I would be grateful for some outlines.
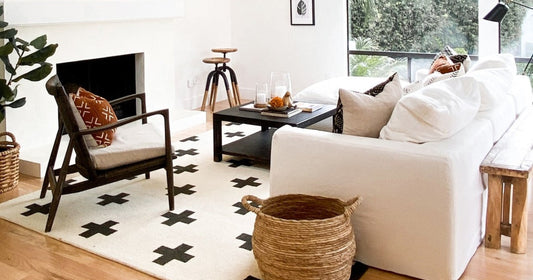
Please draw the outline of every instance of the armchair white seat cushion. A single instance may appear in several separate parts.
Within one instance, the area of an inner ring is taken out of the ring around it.
[[[99,170],[103,170],[161,156],[165,155],[165,140],[163,134],[155,125],[148,123],[149,124],[127,126],[118,128],[115,134],[112,144],[104,148],[93,148],[89,149],[90,156],[95,164],[95,168]]]

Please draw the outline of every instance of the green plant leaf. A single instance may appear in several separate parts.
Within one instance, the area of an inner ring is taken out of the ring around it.
[[[0,61],[1,59],[4,64],[7,72],[8,71],[10,74],[15,75],[16,75],[16,72],[12,65],[7,56],[0,56]]]
[[[22,79],[24,79],[32,81],[39,81],[45,78],[51,73],[52,69],[52,64],[48,63],[45,63],[39,67],[18,77],[14,79],[13,78],[13,82],[17,82],[21,80]]]
[[[28,44],[32,45],[32,46],[37,49],[41,49],[45,47],[47,42],[47,35],[42,35],[33,40]]]
[[[7,81],[4,79],[0,79],[0,92],[3,100],[6,101],[12,101],[15,99],[16,95],[7,84]]]
[[[58,45],[56,44],[51,44],[30,54],[21,58],[19,61],[20,66],[21,65],[25,65],[30,66],[37,63],[41,63],[46,61],[46,59],[54,54]]]
[[[24,97],[19,99],[18,99],[13,102],[9,103],[10,104],[5,104],[5,106],[13,108],[17,108],[21,107],[26,104],[26,98]]]
[[[13,38],[17,33],[18,31],[15,29],[11,28],[6,30],[0,31],[0,38],[5,39]]]
[[[8,26],[8,23],[4,21],[0,21],[0,28],[4,28]]]
[[[0,48],[0,56],[7,56],[13,52],[13,48],[14,49],[12,44],[9,43],[1,47]]]

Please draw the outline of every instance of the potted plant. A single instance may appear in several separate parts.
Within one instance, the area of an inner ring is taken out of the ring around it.
[[[47,39],[46,35],[40,36],[29,42],[18,37],[16,29],[8,27],[8,23],[4,21],[0,21],[0,38],[4,43],[0,48],[0,59],[5,69],[4,75],[0,77],[0,124],[4,121],[7,107],[14,108],[18,108],[24,105],[26,101],[25,97],[17,98],[18,82],[24,79],[31,81],[40,81],[47,77],[52,71],[52,64],[45,61],[54,54],[58,44],[47,44]],[[16,187],[18,183],[19,169],[19,161],[18,156],[20,147],[16,141],[14,135],[8,132],[0,131],[0,188],[0,193],[10,190]],[[4,12],[3,6],[0,6],[0,17]],[[12,138],[1,141],[1,139],[5,136]],[[10,57],[17,57],[14,61],[10,61]]]

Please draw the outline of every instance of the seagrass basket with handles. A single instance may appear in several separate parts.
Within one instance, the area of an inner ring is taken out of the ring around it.
[[[277,196],[263,200],[251,195],[244,196],[241,201],[245,208],[257,214],[255,222],[252,240],[253,253],[262,276],[263,280],[300,279],[341,280],[350,278],[351,269],[355,256],[356,246],[354,233],[350,218],[361,200],[358,196],[345,202],[337,199],[299,194],[290,194]],[[253,207],[248,201],[253,202],[262,207]]]
[[[6,132],[0,132],[0,139],[4,136],[8,136],[5,141],[0,141],[0,193],[4,193],[17,187],[19,180],[19,155],[20,145],[16,141],[15,137],[12,133]]]

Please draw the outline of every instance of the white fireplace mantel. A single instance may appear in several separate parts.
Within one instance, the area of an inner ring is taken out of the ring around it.
[[[8,22],[12,25],[24,26],[29,25],[52,24],[88,22],[119,21],[150,19],[179,18],[184,16],[184,0],[45,0],[3,0],[4,10],[4,21]]]

